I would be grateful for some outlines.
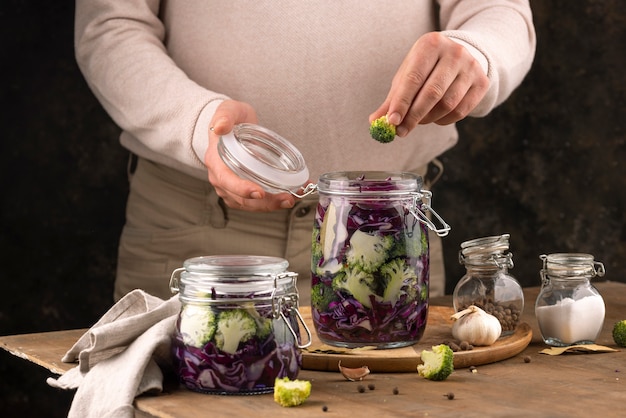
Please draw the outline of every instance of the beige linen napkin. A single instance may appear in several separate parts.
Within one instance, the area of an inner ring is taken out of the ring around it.
[[[165,301],[139,290],[134,290],[123,297],[95,324],[85,333],[63,357],[62,362],[79,362],[77,366],[56,379],[50,377],[47,381],[50,386],[63,389],[77,389],[68,416],[74,418],[134,417],[133,401],[136,396],[145,393],[157,393],[162,391],[163,375],[159,366],[170,364],[171,339],[180,307],[178,295]]]

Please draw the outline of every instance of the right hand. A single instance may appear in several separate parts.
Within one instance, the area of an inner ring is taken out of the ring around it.
[[[225,204],[232,208],[250,211],[271,211],[293,207],[296,198],[289,193],[272,194],[267,192],[259,185],[251,181],[243,179],[229,169],[218,154],[217,145],[220,136],[231,132],[235,124],[243,123],[257,123],[256,111],[247,103],[231,100],[226,100],[218,107],[212,119],[209,132],[209,146],[205,154],[204,161],[208,171],[208,179],[215,189],[218,196],[222,198]]]

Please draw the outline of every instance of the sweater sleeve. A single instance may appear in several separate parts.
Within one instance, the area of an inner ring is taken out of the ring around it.
[[[164,44],[165,29],[158,15],[160,2],[156,0],[77,0],[75,14],[75,52],[78,65],[92,91],[116,124],[141,142],[142,146],[154,154],[170,160],[171,164],[204,169],[203,157],[208,143],[208,121],[219,103],[228,98],[223,95],[207,90],[190,79],[169,57]],[[199,121],[207,126],[200,126]]]
[[[443,34],[461,43],[469,46],[470,52],[482,54],[487,65],[487,75],[490,80],[490,87],[484,98],[469,116],[477,117],[484,116],[508,98],[515,88],[519,86],[531,67],[534,57],[536,45],[536,36],[532,19],[532,13],[528,0],[497,0],[483,1],[439,0],[441,29]]]

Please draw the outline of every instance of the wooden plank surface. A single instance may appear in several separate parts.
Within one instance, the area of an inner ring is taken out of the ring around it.
[[[345,367],[358,367],[366,365],[373,372],[414,372],[421,362],[420,351],[453,339],[451,332],[452,322],[449,317],[454,313],[452,306],[442,306],[430,305],[427,325],[422,339],[417,343],[411,346],[393,349],[377,350],[347,350],[343,353],[320,353],[315,351],[324,347],[315,332],[310,307],[304,307],[300,309],[303,319],[312,333],[312,342],[311,347],[303,352],[303,368],[308,370],[337,371],[339,360]],[[477,347],[470,351],[459,351],[454,354],[454,368],[463,368],[491,363],[509,358],[523,351],[532,339],[532,331],[530,325],[522,322],[514,335],[503,337],[491,346],[485,347]]]
[[[308,417],[333,416],[349,416],[362,412],[375,417],[457,416],[470,417],[499,416],[526,417],[621,416],[621,405],[626,404],[626,350],[599,354],[570,354],[551,356],[539,353],[544,347],[534,316],[533,308],[538,288],[524,289],[526,300],[523,321],[529,324],[533,333],[531,342],[522,352],[502,361],[478,366],[474,374],[467,369],[458,369],[444,382],[432,382],[419,377],[416,372],[397,373],[373,372],[363,382],[349,382],[338,373],[303,369],[298,378],[312,381],[312,394],[305,404],[296,408],[282,408],[274,402],[271,395],[243,396],[224,396],[200,394],[181,388],[174,379],[166,379],[165,391],[157,396],[144,396],[137,398],[135,403],[139,416],[170,418],[196,418],[200,416]],[[60,358],[82,334],[84,330],[69,331],[0,337],[0,346],[14,354],[48,368],[57,374],[75,365],[61,363]],[[604,327],[596,343],[616,348],[611,336],[612,325],[618,320],[626,318],[626,284],[606,282],[596,284],[605,300],[607,313]],[[448,297],[432,300],[437,304],[443,305],[450,301]],[[454,399],[450,400],[444,395],[450,392],[454,393]],[[326,414],[321,410],[324,405],[328,408]],[[359,385],[364,387],[363,394],[359,390]]]

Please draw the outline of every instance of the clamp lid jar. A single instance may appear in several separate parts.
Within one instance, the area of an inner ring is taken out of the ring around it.
[[[547,344],[553,346],[567,346],[577,344],[589,344],[594,343],[602,328],[605,316],[605,306],[603,298],[595,287],[590,283],[592,278],[605,276],[604,264],[594,261],[593,255],[580,253],[556,253],[539,256],[543,262],[543,267],[540,273],[542,286],[535,305],[535,312],[543,341]]]
[[[520,321],[524,305],[524,297],[521,285],[508,271],[513,265],[512,253],[508,252],[510,234],[478,238],[463,242],[459,254],[459,262],[466,267],[466,273],[456,285],[453,294],[453,304],[455,311],[460,311],[472,305],[476,305],[485,311],[497,317],[502,327],[502,336],[510,335],[515,331]]]
[[[428,229],[435,227],[425,213],[430,207],[430,192],[421,190],[422,178],[414,174],[402,172],[336,172],[321,175],[318,184],[319,199],[313,227],[312,248],[312,318],[318,337],[326,344],[349,348],[370,346],[382,349],[406,346],[416,343],[423,335],[427,318],[429,290],[429,250]],[[446,234],[450,227],[439,218],[444,225],[437,233]]]
[[[272,392],[275,379],[286,377],[296,379],[302,364],[301,349],[311,343],[310,333],[298,309],[298,296],[296,288],[297,273],[287,272],[288,262],[282,258],[257,256],[224,255],[191,258],[185,261],[182,267],[173,272],[170,281],[170,289],[179,295],[181,310],[178,317],[172,346],[175,368],[182,383],[193,391],[216,394],[256,394]],[[301,342],[300,329],[304,329],[308,337],[306,345]]]

